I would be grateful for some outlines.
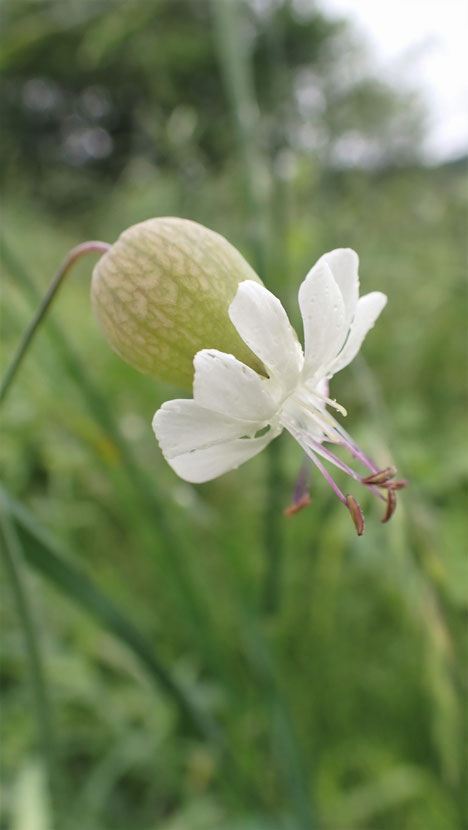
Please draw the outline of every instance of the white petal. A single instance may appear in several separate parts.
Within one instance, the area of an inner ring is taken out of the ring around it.
[[[311,377],[325,364],[329,363],[338,353],[344,342],[347,331],[345,324],[345,310],[342,295],[328,265],[322,258],[311,270],[299,289],[299,303],[303,320],[305,348],[305,359],[303,371],[303,376],[305,380]]]
[[[280,301],[263,286],[253,281],[244,281],[239,286],[236,296],[230,306],[229,315],[236,329],[244,341],[265,365],[268,371],[283,387],[286,393],[296,385],[303,362],[302,349]]]
[[[274,400],[270,392],[272,385],[268,379],[262,378],[253,370],[242,363],[233,356],[214,350],[205,349],[197,353],[194,359],[195,373],[193,387],[194,400],[201,406],[232,418],[255,422],[268,422],[278,408],[278,402]]]
[[[342,351],[329,367],[330,374],[334,374],[339,371],[351,362],[358,352],[365,337],[374,324],[387,302],[387,298],[382,292],[372,292],[359,299],[356,309],[355,317],[352,323],[348,339]]]
[[[345,308],[345,322],[346,328],[348,328],[355,314],[359,293],[359,279],[358,274],[359,258],[355,250],[342,248],[344,249],[336,249],[325,254],[319,259],[317,264],[325,261],[329,267],[342,295]]]
[[[239,437],[247,433],[255,432],[258,427],[244,424],[237,420],[232,419],[204,408],[191,399],[181,399],[166,402],[156,413],[153,419],[153,428],[164,456],[168,459],[195,449],[201,449]]]
[[[179,443],[181,452],[172,452],[177,439],[178,426],[171,433],[171,414],[168,410],[170,404],[183,403],[183,401],[169,401],[155,415],[153,425],[155,432],[167,461],[180,477],[195,484],[201,484],[234,469],[261,451],[281,430],[271,430],[259,438],[236,438],[225,441],[220,438],[224,428],[218,418],[223,417],[209,412],[206,422],[202,414],[196,425],[192,424],[192,441],[187,440],[190,433],[185,434],[184,441]],[[211,424],[211,441],[208,443],[208,432]],[[165,447],[171,447],[170,455],[165,452]],[[170,416],[166,421],[166,413]]]

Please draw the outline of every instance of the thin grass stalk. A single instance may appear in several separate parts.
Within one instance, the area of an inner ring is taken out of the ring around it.
[[[7,579],[15,605],[22,632],[37,729],[37,741],[46,774],[47,787],[54,813],[59,788],[56,776],[56,754],[52,712],[43,665],[42,650],[39,637],[39,628],[35,619],[28,582],[28,575],[24,566],[23,552],[14,527],[4,509],[0,506],[0,550]]]
[[[282,519],[285,501],[283,482],[282,463],[283,445],[280,440],[270,443],[268,459],[268,506],[266,511],[265,540],[269,556],[265,577],[263,603],[266,611],[270,615],[280,608],[283,582],[284,548],[284,523]],[[287,121],[284,117],[280,119],[270,118],[271,125],[268,138],[271,191],[271,248],[269,260],[269,282],[274,293],[280,294],[288,284],[287,238],[288,230],[288,202],[287,183],[280,175],[278,168],[278,160],[287,143],[286,138]],[[288,93],[284,88],[284,73],[285,59],[282,34],[278,22],[278,15],[273,13],[268,21],[265,29],[268,61],[268,100],[267,104],[273,112],[278,101],[285,101]]]
[[[245,190],[255,267],[260,276],[264,276],[267,262],[267,249],[263,227],[264,218],[266,214],[266,170],[258,144],[259,120],[250,60],[242,33],[242,14],[243,4],[234,0],[212,0],[216,42],[221,71],[235,124],[239,153],[243,168]],[[280,606],[283,551],[282,512],[280,504],[282,475],[280,459],[280,443],[272,442],[266,451],[267,471],[267,495],[264,520],[265,573],[263,589],[263,604],[268,615],[277,613]]]
[[[232,565],[232,581],[236,588],[238,595],[247,598],[239,607],[243,638],[246,648],[248,663],[262,690],[270,720],[271,730],[270,740],[283,784],[284,791],[288,798],[292,814],[296,817],[298,830],[313,830],[318,827],[313,797],[310,792],[308,778],[289,706],[279,682],[272,655],[272,649],[259,621],[258,612],[252,597],[251,580],[237,551],[235,539],[227,544],[230,554],[227,559]]]
[[[249,236],[254,258],[254,265],[260,276],[264,273],[266,262],[266,249],[263,225],[265,202],[264,196],[265,184],[263,161],[258,146],[258,108],[255,96],[251,65],[244,38],[241,30],[242,16],[240,12],[242,1],[236,0],[212,0],[215,37],[221,72],[234,122],[239,154],[243,170],[245,195],[249,220]]]
[[[296,817],[298,830],[314,830],[317,826],[311,801],[306,771],[296,737],[289,707],[280,687],[271,659],[267,643],[257,627],[252,636],[252,627],[248,626],[251,645],[251,662],[263,686],[269,709],[272,729],[271,742],[280,768],[285,790],[288,794],[291,811]]]

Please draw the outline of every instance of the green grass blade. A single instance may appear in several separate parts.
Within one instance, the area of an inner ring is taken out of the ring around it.
[[[24,555],[15,529],[6,512],[0,508],[0,549],[5,571],[15,603],[23,634],[26,655],[37,725],[38,741],[47,777],[47,785],[53,804],[58,790],[55,773],[55,745],[52,712],[44,671],[38,628],[36,624],[27,581],[28,575],[24,566]]]
[[[206,713],[200,710],[177,683],[163,663],[159,660],[146,640],[134,625],[118,608],[90,579],[64,558],[57,545],[42,528],[31,514],[18,502],[10,497],[3,487],[0,487],[0,502],[17,528],[19,536],[24,542],[24,554],[29,564],[57,587],[75,603],[94,617],[98,623],[110,631],[118,639],[126,645],[144,667],[153,681],[175,704],[184,718],[206,739],[219,745],[219,733],[214,723]]]

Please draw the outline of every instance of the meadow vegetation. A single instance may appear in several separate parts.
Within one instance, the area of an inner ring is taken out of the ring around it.
[[[219,231],[241,250],[299,325],[296,289],[322,252],[350,245],[360,254],[362,291],[384,290],[390,303],[354,365],[334,379],[332,393],[348,409],[347,428],[383,467],[392,459],[409,482],[391,524],[380,525],[380,506],[363,498],[367,531],[358,539],[348,513],[318,475],[312,480],[312,505],[293,518],[284,518],[301,460],[299,448],[284,434],[270,451],[211,484],[192,486],[178,480],[161,455],[150,427],[153,413],[178,391],[135,372],[110,351],[93,318],[88,297],[92,259],[82,261],[68,279],[2,407],[0,518],[4,560],[1,617],[3,829],[46,830],[462,830],[465,826],[467,724],[463,637],[467,608],[464,396],[466,167],[461,163],[429,168],[418,161],[411,105],[379,84],[348,91],[348,108],[337,102],[337,68],[322,56],[336,31],[318,14],[313,28],[284,1],[277,15],[244,9],[251,26],[233,59],[226,44],[237,32],[208,2],[133,2],[132,29],[121,4],[83,3],[65,23],[55,2],[20,3],[9,8],[10,50],[5,51],[4,101],[13,120],[4,173],[2,366],[6,366],[48,282],[69,248],[86,239],[114,240],[125,227],[154,215],[186,216]],[[293,111],[292,79],[310,61],[328,108],[325,144],[309,149],[295,139],[310,116]],[[102,130],[114,142],[112,153],[83,160],[60,154],[61,140],[78,128]],[[352,129],[379,152],[371,165],[344,165],[330,148]],[[26,103],[37,79],[56,94],[61,105],[38,114]],[[109,120],[90,127],[80,108],[91,85]],[[395,131],[389,143],[370,126],[377,110]],[[152,24],[167,35],[163,52],[150,49]],[[136,102],[115,70],[120,61],[139,93]]]

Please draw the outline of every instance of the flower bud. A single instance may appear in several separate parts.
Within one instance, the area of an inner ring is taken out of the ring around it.
[[[148,220],[127,229],[97,264],[93,272],[91,295],[94,311],[104,333],[114,350],[127,362],[139,371],[191,391],[193,378],[193,358],[200,349],[213,348],[231,354],[261,374],[266,374],[263,366],[242,340],[230,320],[228,310],[240,282],[247,280],[261,281],[239,252],[223,237],[199,224],[185,219],[160,217]]]

